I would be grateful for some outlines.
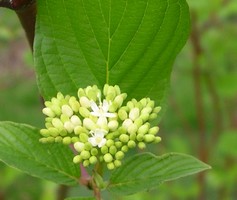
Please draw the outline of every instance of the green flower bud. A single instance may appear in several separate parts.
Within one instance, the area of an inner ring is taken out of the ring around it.
[[[108,153],[108,147],[105,145],[101,147],[101,153],[104,154]]]
[[[47,116],[51,117],[55,117],[55,114],[50,108],[46,107],[45,109],[44,107],[42,111],[43,113],[44,114]]]
[[[139,141],[140,142],[141,140],[142,142],[144,138],[144,134],[138,134],[136,138],[138,142]]]
[[[117,148],[121,148],[122,146],[122,142],[118,141],[117,142],[116,140],[115,145]]]
[[[83,121],[83,126],[88,129],[91,130],[95,130],[97,127],[95,123],[89,118],[85,118]]]
[[[59,130],[61,131],[59,132],[60,136],[64,137],[65,136],[69,133],[64,129],[63,130]]]
[[[135,141],[131,140],[129,140],[128,143],[128,147],[131,148],[135,148],[136,146],[136,145]]]
[[[72,133],[74,131],[74,127],[76,127],[69,121],[68,121],[64,123],[64,127],[67,131],[68,133]]]
[[[151,115],[150,113],[149,120],[153,120],[158,118],[157,117],[158,115],[156,113],[152,113]]]
[[[69,145],[71,142],[71,138],[69,137],[64,137],[62,142],[64,143],[62,144]]]
[[[135,141],[136,139],[136,133],[133,133],[129,135],[130,140],[131,140]]]
[[[96,90],[94,90],[92,89],[88,91],[87,96],[88,96],[90,100],[96,101],[97,99],[97,94],[98,94]]]
[[[113,155],[117,152],[117,148],[113,145],[109,147],[109,153]]]
[[[88,140],[88,135],[85,133],[81,133],[80,135],[79,133],[79,138],[81,142],[86,143]]]
[[[141,114],[150,114],[152,112],[152,108],[150,107],[146,107],[141,110]]]
[[[148,132],[148,134],[156,135],[158,133],[159,129],[159,127],[157,126],[150,128]]]
[[[147,103],[147,99],[145,98],[141,99],[139,102],[143,105],[141,106],[146,107]]]
[[[83,164],[84,167],[86,167],[90,165],[90,161],[88,160],[84,160],[82,164]]]
[[[130,134],[136,133],[138,129],[137,125],[136,124],[132,124],[127,128],[127,132]]]
[[[138,128],[143,125],[143,121],[140,117],[138,118],[134,121],[134,124],[136,124]]]
[[[79,102],[80,100],[80,105],[85,108],[89,108],[91,106],[91,102],[86,96],[82,96],[81,98],[80,96]]]
[[[46,138],[40,138],[39,141],[40,142],[45,144],[48,143],[48,139]]]
[[[90,164],[95,164],[97,162],[97,158],[95,156],[91,156],[89,159]]]
[[[161,108],[159,105],[157,108],[156,106],[153,110],[153,112],[158,114],[160,112]]]
[[[51,99],[52,105],[60,105],[60,100],[54,97]]]
[[[130,101],[128,101],[127,103],[127,107],[129,108],[130,111],[133,107],[134,109],[134,104]]]
[[[84,89],[80,88],[78,89],[78,93],[77,93],[79,98],[80,98],[86,95]]]
[[[117,85],[116,86],[115,84],[114,89],[116,93],[116,95],[120,95],[121,93],[120,87]]]
[[[51,101],[45,101],[44,104],[45,106],[50,108],[53,104],[52,103]]]
[[[80,115],[85,118],[85,117],[89,117],[90,115],[90,111],[85,107],[80,107],[79,110]]]
[[[74,136],[72,137],[71,138],[71,142],[74,143],[79,141],[79,138],[75,136]]]
[[[74,132],[77,136],[78,135],[82,133],[88,133],[88,131],[86,130],[87,129],[81,126],[77,126],[74,128]]]
[[[49,117],[46,117],[45,120],[45,122],[50,122],[51,123],[53,118]]]
[[[80,163],[81,163],[83,159],[82,158],[80,155],[76,155],[73,159],[73,161],[75,164]]]
[[[127,143],[129,140],[129,136],[125,134],[122,134],[119,136],[119,140],[124,143]]]
[[[74,147],[77,152],[82,152],[84,149],[85,144],[81,142],[76,142],[75,144],[74,142]]]
[[[49,129],[49,128],[53,127],[53,126],[51,122],[47,122],[46,124],[45,122],[45,127]]]
[[[127,114],[126,110],[121,108],[120,110],[119,108],[118,115],[121,120],[124,120],[128,118],[128,114]]]
[[[139,142],[138,145],[139,148],[142,149],[146,148],[146,144],[143,142]]]
[[[146,134],[144,137],[145,142],[149,143],[154,141],[155,140],[155,136],[150,134]]]
[[[126,129],[131,125],[133,124],[133,121],[130,119],[126,119],[122,124],[122,126],[126,128]]]
[[[127,152],[129,148],[127,147],[129,146],[126,145],[122,146],[121,151],[126,152]]]
[[[109,163],[113,161],[113,158],[111,154],[110,153],[106,153],[103,157],[105,162]]]
[[[115,167],[114,163],[112,162],[107,164],[107,168],[110,170],[113,170]]]
[[[115,160],[114,163],[115,167],[120,167],[122,164],[123,163],[119,160]]]
[[[119,123],[118,125],[118,121],[114,120],[110,121],[109,120],[108,127],[111,131],[115,131],[118,127]]]
[[[61,109],[59,105],[53,105],[50,107],[54,113],[58,116],[62,115],[61,114]]]
[[[161,141],[161,137],[157,136],[158,137],[155,137],[154,143],[159,143]]]
[[[59,129],[63,129],[64,127],[64,126],[61,120],[57,118],[53,118],[52,120],[52,124],[55,128]]]
[[[57,98],[59,100],[60,100],[64,99],[64,95],[60,92],[58,92],[57,95],[56,99]]]
[[[96,148],[92,148],[91,151],[91,155],[95,156],[98,155],[98,150]]]
[[[47,129],[49,130],[49,134],[53,137],[55,137],[59,135],[60,131],[56,128],[52,128],[54,127]]]
[[[85,150],[90,151],[92,148],[92,144],[90,142],[86,142],[85,144],[85,148],[84,146]]]
[[[47,129],[41,129],[40,132],[41,135],[45,137],[51,136],[50,135],[49,130]]]
[[[106,146],[108,147],[112,147],[110,146],[114,145],[114,141],[112,139],[108,139],[106,142]]]
[[[121,134],[126,134],[127,132],[126,127],[119,127],[118,132]]]
[[[47,138],[47,142],[49,143],[53,143],[55,141],[55,137],[50,137],[52,136],[48,137]]]
[[[148,132],[149,128],[148,124],[146,124],[142,125],[140,128],[139,126],[138,133],[139,134],[143,134],[144,135]]]
[[[90,158],[90,156],[91,156],[89,151],[83,150],[80,154],[83,160],[84,159],[85,160]]]
[[[64,114],[68,116],[69,117],[71,117],[73,115],[73,111],[69,105],[63,105],[62,108],[62,114]]]
[[[108,91],[109,85],[107,84],[105,84],[103,89],[103,93],[105,97],[106,96]]]
[[[73,115],[70,120],[74,126],[78,126],[82,124],[81,120],[80,119],[77,115]]]
[[[121,94],[117,96],[116,96],[114,100],[115,104],[116,102],[117,108],[118,108],[122,106],[124,98],[124,96],[125,95]]]
[[[63,139],[61,136],[57,136],[55,139],[55,142],[60,143],[64,140]]]
[[[71,107],[74,112],[78,112],[80,107],[80,105],[78,101],[77,101],[75,97],[70,97],[69,102],[70,107]]]
[[[136,108],[132,108],[129,113],[129,118],[133,121],[134,121],[138,118],[140,114],[140,110],[139,109],[135,107]]]
[[[70,120],[70,119],[67,115],[63,114],[61,114],[60,119],[64,124],[65,122]]]
[[[149,114],[144,114],[146,113],[142,114],[141,113],[140,117],[143,121],[144,122],[148,121],[149,117]]]
[[[152,108],[154,108],[155,102],[152,100],[150,100],[147,105],[148,106]]]
[[[119,151],[115,154],[115,158],[118,160],[122,160],[124,157],[124,152],[123,151]]]

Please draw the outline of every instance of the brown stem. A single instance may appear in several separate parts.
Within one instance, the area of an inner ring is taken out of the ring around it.
[[[205,116],[204,111],[204,105],[202,97],[201,84],[201,75],[202,77],[201,67],[199,63],[199,59],[202,53],[202,51],[200,39],[199,30],[197,26],[197,17],[195,12],[193,12],[192,15],[193,19],[192,24],[191,42],[193,47],[193,70],[194,90],[195,94],[197,118],[199,133],[199,148],[198,146],[199,154],[199,159],[203,161],[203,162],[207,162],[208,155],[206,140],[206,126],[204,116]],[[199,185],[200,189],[199,198],[197,199],[206,199],[205,190],[205,173],[199,173],[198,178]]]
[[[212,102],[213,108],[214,117],[213,115],[214,121],[214,129],[212,135],[212,139],[211,139],[213,146],[215,145],[223,129],[223,120],[220,102],[220,99],[215,86],[212,78],[210,74],[208,72],[205,76],[206,84],[209,91]]]
[[[64,185],[60,185],[58,188],[57,194],[57,198],[55,199],[60,200],[64,200],[67,196],[69,189],[69,187]]]
[[[36,1],[34,0],[0,0],[0,7],[3,7],[11,9],[15,11],[24,29],[31,48],[33,51],[33,45],[35,30],[36,12]]]

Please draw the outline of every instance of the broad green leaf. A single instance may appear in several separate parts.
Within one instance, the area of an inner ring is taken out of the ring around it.
[[[41,144],[39,141],[40,135],[39,130],[33,127],[27,125],[10,122],[0,122],[0,159],[8,165],[12,167],[16,168],[33,176],[49,180],[59,184],[72,185],[77,184],[80,176],[80,173],[78,165],[74,165],[72,161],[73,159],[73,154],[69,147],[58,144]]]
[[[193,157],[188,155],[176,153],[169,153],[158,157],[150,153],[144,153],[142,154],[138,154],[130,158],[119,168],[115,170],[112,174],[108,188],[109,191],[125,195],[135,193],[140,191],[149,189],[153,188],[166,181],[172,180],[189,175],[205,170],[211,167]]]
[[[76,94],[77,88],[89,85],[96,84],[101,87],[106,83],[119,85],[123,91],[128,93],[128,99],[133,98],[140,98],[147,96],[155,100],[158,104],[163,100],[169,81],[172,64],[177,54],[185,43],[189,32],[189,16],[188,7],[185,0],[77,0],[59,0],[55,1],[49,0],[39,0],[35,42],[34,49],[34,56],[40,90],[44,98],[48,99],[56,95],[57,90],[65,94]]]

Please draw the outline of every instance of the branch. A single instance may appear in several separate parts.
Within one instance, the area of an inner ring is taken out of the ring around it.
[[[29,43],[32,50],[33,50],[33,45],[35,30],[36,12],[36,1],[34,0],[0,0],[0,7],[3,7],[8,8],[15,11],[24,29]]]
[[[35,3],[35,0],[0,0],[0,7],[3,7],[11,9],[15,11],[23,10],[24,9],[30,6],[30,5]]]

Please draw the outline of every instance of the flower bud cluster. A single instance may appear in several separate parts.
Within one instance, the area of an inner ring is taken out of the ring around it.
[[[95,85],[86,87],[85,89],[79,88],[77,97],[67,95],[65,96],[59,92],[56,97],[52,98],[51,101],[46,101],[43,112],[46,116],[45,123],[46,128],[39,131],[43,137],[39,140],[44,143],[51,142],[61,142],[66,145],[73,144],[74,148],[78,153],[73,160],[74,163],[81,163],[85,166],[99,162],[105,162],[108,169],[113,169],[121,165],[121,161],[128,150],[137,146],[141,149],[145,148],[147,143],[158,143],[162,139],[156,135],[159,130],[158,126],[151,126],[151,121],[156,119],[161,107],[155,107],[155,102],[148,98],[144,98],[139,101],[133,99],[125,103],[127,93],[121,93],[119,86],[111,86],[106,84],[102,91]]]

